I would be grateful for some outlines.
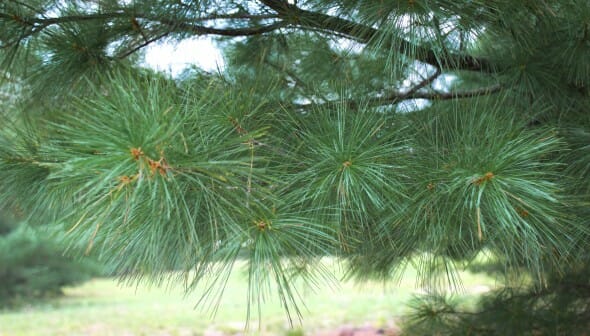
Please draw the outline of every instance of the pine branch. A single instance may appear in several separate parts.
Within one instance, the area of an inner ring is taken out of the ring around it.
[[[14,14],[0,13],[0,19],[13,20],[25,25],[34,26],[38,26],[42,28],[52,25],[73,22],[78,22],[100,20],[110,20],[118,18],[141,18],[156,22],[161,20],[160,18],[141,13],[131,13],[123,11],[116,11],[112,12],[108,12],[79,15],[71,15],[47,18],[48,17],[21,17]],[[237,14],[214,14],[197,18],[191,18],[190,22],[199,22],[225,19],[223,20],[238,19],[258,20],[269,19],[275,19],[280,17],[276,15],[254,15],[243,13]]]
[[[272,9],[281,17],[287,21],[292,25],[304,28],[320,29],[324,31],[330,31],[335,32],[361,43],[368,43],[373,38],[379,34],[379,30],[362,24],[345,19],[320,13],[305,10],[281,0],[261,0],[259,1]],[[455,54],[448,54],[445,58],[440,58],[433,50],[415,45],[404,40],[399,45],[398,52],[405,55],[409,55],[411,50],[416,52],[411,54],[418,60],[432,65],[466,70],[492,72],[492,66],[486,59],[473,57],[469,55]]]
[[[362,43],[366,43],[379,34],[379,30],[350,20],[302,9],[283,1],[271,0],[261,0],[262,3],[275,11],[277,15],[254,15],[246,13],[228,14],[214,14],[185,21],[155,17],[140,13],[131,13],[123,11],[119,11],[79,15],[71,15],[51,18],[43,17],[21,17],[14,14],[0,13],[0,19],[15,21],[29,30],[17,38],[11,45],[18,43],[52,25],[65,23],[98,20],[106,21],[119,18],[139,18],[162,24],[176,31],[188,32],[198,35],[247,36],[264,34],[284,27],[288,24],[305,29],[318,30],[334,35],[344,36]],[[426,63],[447,68],[453,68],[478,71],[492,71],[491,66],[487,60],[468,55],[454,54],[449,54],[441,59],[433,50],[418,46],[404,40],[399,44],[398,51],[402,54],[408,55],[413,50],[417,59]],[[255,20],[272,19],[278,17],[284,20],[261,26],[254,26],[238,28],[215,28],[194,24],[198,22],[216,20]]]
[[[130,49],[123,53],[117,56],[118,59],[123,59],[136,52],[150,44],[159,40],[169,35],[170,34],[169,32],[165,32],[165,33],[159,35],[155,37],[150,39],[146,39],[145,42],[142,43],[131,49]]]
[[[106,20],[118,18],[132,17],[128,14],[121,12],[112,12],[110,13],[103,13],[83,15],[76,15],[50,18],[40,17],[23,17],[16,14],[0,13],[0,21],[14,21],[22,27],[22,33],[11,42],[5,43],[0,49],[9,48],[19,44],[22,41],[36,34],[53,25],[75,22],[79,22],[101,20]]]
[[[50,18],[22,17],[4,13],[0,13],[0,19],[15,21],[28,29],[13,42],[3,46],[4,48],[12,46],[29,37],[53,25],[76,22],[93,21],[107,21],[120,18],[127,18],[131,20],[140,19],[144,19],[167,26],[171,32],[175,31],[188,32],[198,35],[242,36],[260,35],[280,28],[286,25],[281,21],[263,26],[255,26],[239,28],[229,28],[225,29],[213,28],[177,20],[158,18],[139,13],[134,14],[123,12],[110,12],[82,15],[74,15]],[[260,16],[239,14],[241,15],[213,15],[201,18],[191,20],[191,22],[197,21],[204,21],[222,19],[265,19],[272,18],[272,15],[266,15]]]
[[[200,18],[196,18],[193,20],[198,21],[223,20],[245,19],[252,20],[278,19],[281,18],[277,15],[273,14],[260,14],[238,13],[232,14],[214,14]]]
[[[235,37],[240,36],[246,36],[259,35],[279,29],[286,26],[286,23],[282,21],[277,22],[264,26],[257,26],[241,28],[233,28],[223,29],[213,28],[176,21],[177,20],[160,19],[159,22],[170,27],[174,31],[190,32],[196,35],[208,35],[231,36]]]
[[[435,91],[436,92],[415,92],[411,94],[393,94],[387,97],[381,99],[385,102],[397,102],[401,100],[410,99],[422,99],[441,100],[445,100],[461,98],[469,98],[479,96],[487,95],[499,92],[502,88],[502,85],[498,84],[491,86],[487,87],[479,88],[472,90],[453,92],[449,92],[443,93]]]
[[[353,99],[343,101],[349,107],[356,107],[361,106],[361,101],[364,106],[380,106],[397,104],[405,100],[416,99],[441,100],[447,100],[469,98],[488,95],[500,92],[504,87],[498,84],[487,87],[464,91],[448,92],[443,93],[435,91],[433,92],[417,92],[429,84],[441,74],[436,74],[427,78],[419,83],[407,92],[394,92],[384,97],[370,98],[362,100]],[[343,103],[340,99],[339,101],[332,101],[324,103],[290,104],[298,109],[308,109],[312,107],[337,103]]]
[[[441,75],[441,71],[440,68],[436,68],[435,73],[430,76],[427,77],[411,88],[405,95],[410,96],[414,94],[419,90],[429,85]]]

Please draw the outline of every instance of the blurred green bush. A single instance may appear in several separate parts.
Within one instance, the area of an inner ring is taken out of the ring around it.
[[[38,231],[23,224],[16,224],[12,221],[0,218],[0,306],[9,306],[33,299],[50,297],[62,294],[62,287],[81,283],[100,273],[100,267],[92,261],[80,260],[75,260],[64,255],[63,249],[53,236]]]

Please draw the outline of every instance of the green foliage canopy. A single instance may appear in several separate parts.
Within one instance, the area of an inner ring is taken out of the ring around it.
[[[61,1],[43,0],[27,1],[5,0],[0,5],[0,47],[4,74],[27,83],[18,94],[21,103],[0,112],[5,121],[0,134],[0,201],[28,217],[63,225],[72,243],[97,252],[123,273],[162,282],[170,269],[180,269],[189,289],[204,280],[207,285],[222,284],[235,259],[243,255],[247,260],[253,302],[267,296],[273,279],[287,310],[297,306],[292,281],[298,275],[312,284],[327,275],[313,272],[321,256],[337,256],[346,261],[350,276],[391,278],[409,262],[416,261],[425,279],[463,264],[482,251],[502,259],[507,271],[530,270],[539,280],[586,253],[590,160],[589,136],[590,56],[590,4],[584,1],[424,0],[398,1],[337,0],[183,1],[135,0]],[[213,35],[224,52],[226,67],[218,74],[192,68],[175,79],[139,67],[142,49],[155,42]]]

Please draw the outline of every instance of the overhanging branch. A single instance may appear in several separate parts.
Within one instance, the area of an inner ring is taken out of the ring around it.
[[[302,9],[283,0],[259,0],[263,4],[273,10],[276,14],[256,14],[245,13],[223,14],[212,14],[186,20],[157,17],[150,15],[122,10],[107,12],[64,16],[58,17],[40,17],[34,16],[22,17],[9,13],[0,13],[0,20],[13,21],[29,29],[24,38],[33,35],[51,25],[57,24],[95,20],[109,21],[115,19],[144,19],[149,21],[153,24],[162,24],[175,31],[189,32],[198,35],[243,36],[257,35],[267,33],[288,25],[305,29],[319,30],[332,35],[344,36],[362,43],[367,43],[379,35],[380,31],[372,27],[346,19],[317,12]],[[422,47],[400,38],[396,47],[399,54],[410,55],[420,61],[437,66],[448,68],[483,71],[492,71],[491,66],[486,59],[460,54],[447,54],[443,57],[439,57],[434,51],[426,47]],[[250,24],[236,28],[215,28],[197,24],[197,22],[212,21],[215,20],[244,20]],[[282,20],[262,25],[253,24],[258,20],[272,20],[278,18]]]
[[[502,85],[498,84],[495,85],[466,91],[450,92],[443,93],[439,92],[418,92],[403,98],[406,99],[421,99],[440,100],[444,100],[465,98],[469,98],[479,96],[487,95],[496,93],[502,90]],[[398,100],[400,99],[394,96],[393,100]]]
[[[29,36],[46,28],[52,25],[76,22],[91,21],[103,21],[121,18],[134,19],[144,19],[155,23],[159,23],[180,31],[193,33],[199,35],[245,36],[263,34],[278,29],[286,24],[281,21],[266,25],[236,28],[231,28],[223,29],[208,27],[187,22],[153,17],[137,13],[115,12],[83,15],[76,15],[50,18],[20,17],[4,13],[0,13],[0,19],[14,21],[24,26],[30,27],[30,32]],[[213,15],[194,20],[194,22],[221,19],[259,19],[259,17],[250,15]],[[265,15],[261,18],[271,18],[275,16]]]
[[[446,100],[468,98],[498,93],[503,89],[503,85],[498,84],[487,87],[479,88],[471,90],[450,92],[422,92],[418,90],[414,92],[410,91],[405,93],[397,92],[392,93],[384,97],[368,98],[360,100],[355,99],[332,101],[325,103],[292,104],[295,108],[304,109],[309,109],[313,107],[330,104],[343,103],[353,108],[363,106],[377,106],[394,105],[406,100],[415,99],[440,100]],[[434,77],[431,76],[420,83],[423,83]]]
[[[439,67],[435,68],[435,72],[431,75],[425,78],[416,85],[411,88],[405,95],[410,96],[414,94],[420,90],[421,89],[429,85],[441,75],[441,71]]]
[[[116,58],[121,59],[123,59],[136,52],[150,44],[151,44],[169,35],[169,32],[166,32],[150,39],[147,39],[142,43],[128,50],[121,54],[116,56]]]
[[[241,28],[235,28],[221,29],[208,27],[170,20],[159,20],[159,22],[168,26],[174,31],[190,32],[196,35],[209,35],[232,36],[247,36],[264,34],[281,28],[287,25],[285,22],[281,21],[262,26],[258,26]]]
[[[350,20],[315,12],[304,10],[283,0],[261,0],[259,1],[273,10],[281,17],[287,21],[292,25],[307,28],[320,29],[324,31],[328,31],[335,32],[362,43],[368,43],[374,38],[379,35],[379,30]],[[397,48],[400,53],[406,55],[410,55],[418,60],[432,65],[441,67],[467,70],[491,72],[493,67],[486,59],[473,57],[469,55],[455,54],[449,54],[441,58],[433,50],[415,45],[405,40],[400,39]]]

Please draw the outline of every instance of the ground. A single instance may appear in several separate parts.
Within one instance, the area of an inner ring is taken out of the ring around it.
[[[406,304],[412,297],[425,291],[416,285],[416,273],[410,269],[401,281],[394,283],[371,283],[357,284],[352,281],[341,281],[331,286],[324,284],[319,288],[302,290],[302,321],[295,320],[292,329],[279,302],[270,300],[262,306],[260,319],[253,312],[248,331],[244,330],[247,307],[246,297],[247,283],[244,273],[237,271],[230,279],[215,315],[211,315],[212,307],[208,305],[195,306],[200,295],[199,290],[186,295],[176,282],[164,287],[122,284],[111,278],[95,279],[80,286],[66,289],[64,297],[24,306],[19,309],[0,311],[0,336],[74,335],[95,336],[181,336],[278,335],[297,336],[310,335],[327,336],[398,335],[401,325],[401,318],[407,310]],[[483,275],[464,272],[462,276],[464,288],[456,294],[466,299],[494,287],[496,281]],[[338,265],[331,265],[334,269],[338,274]]]

